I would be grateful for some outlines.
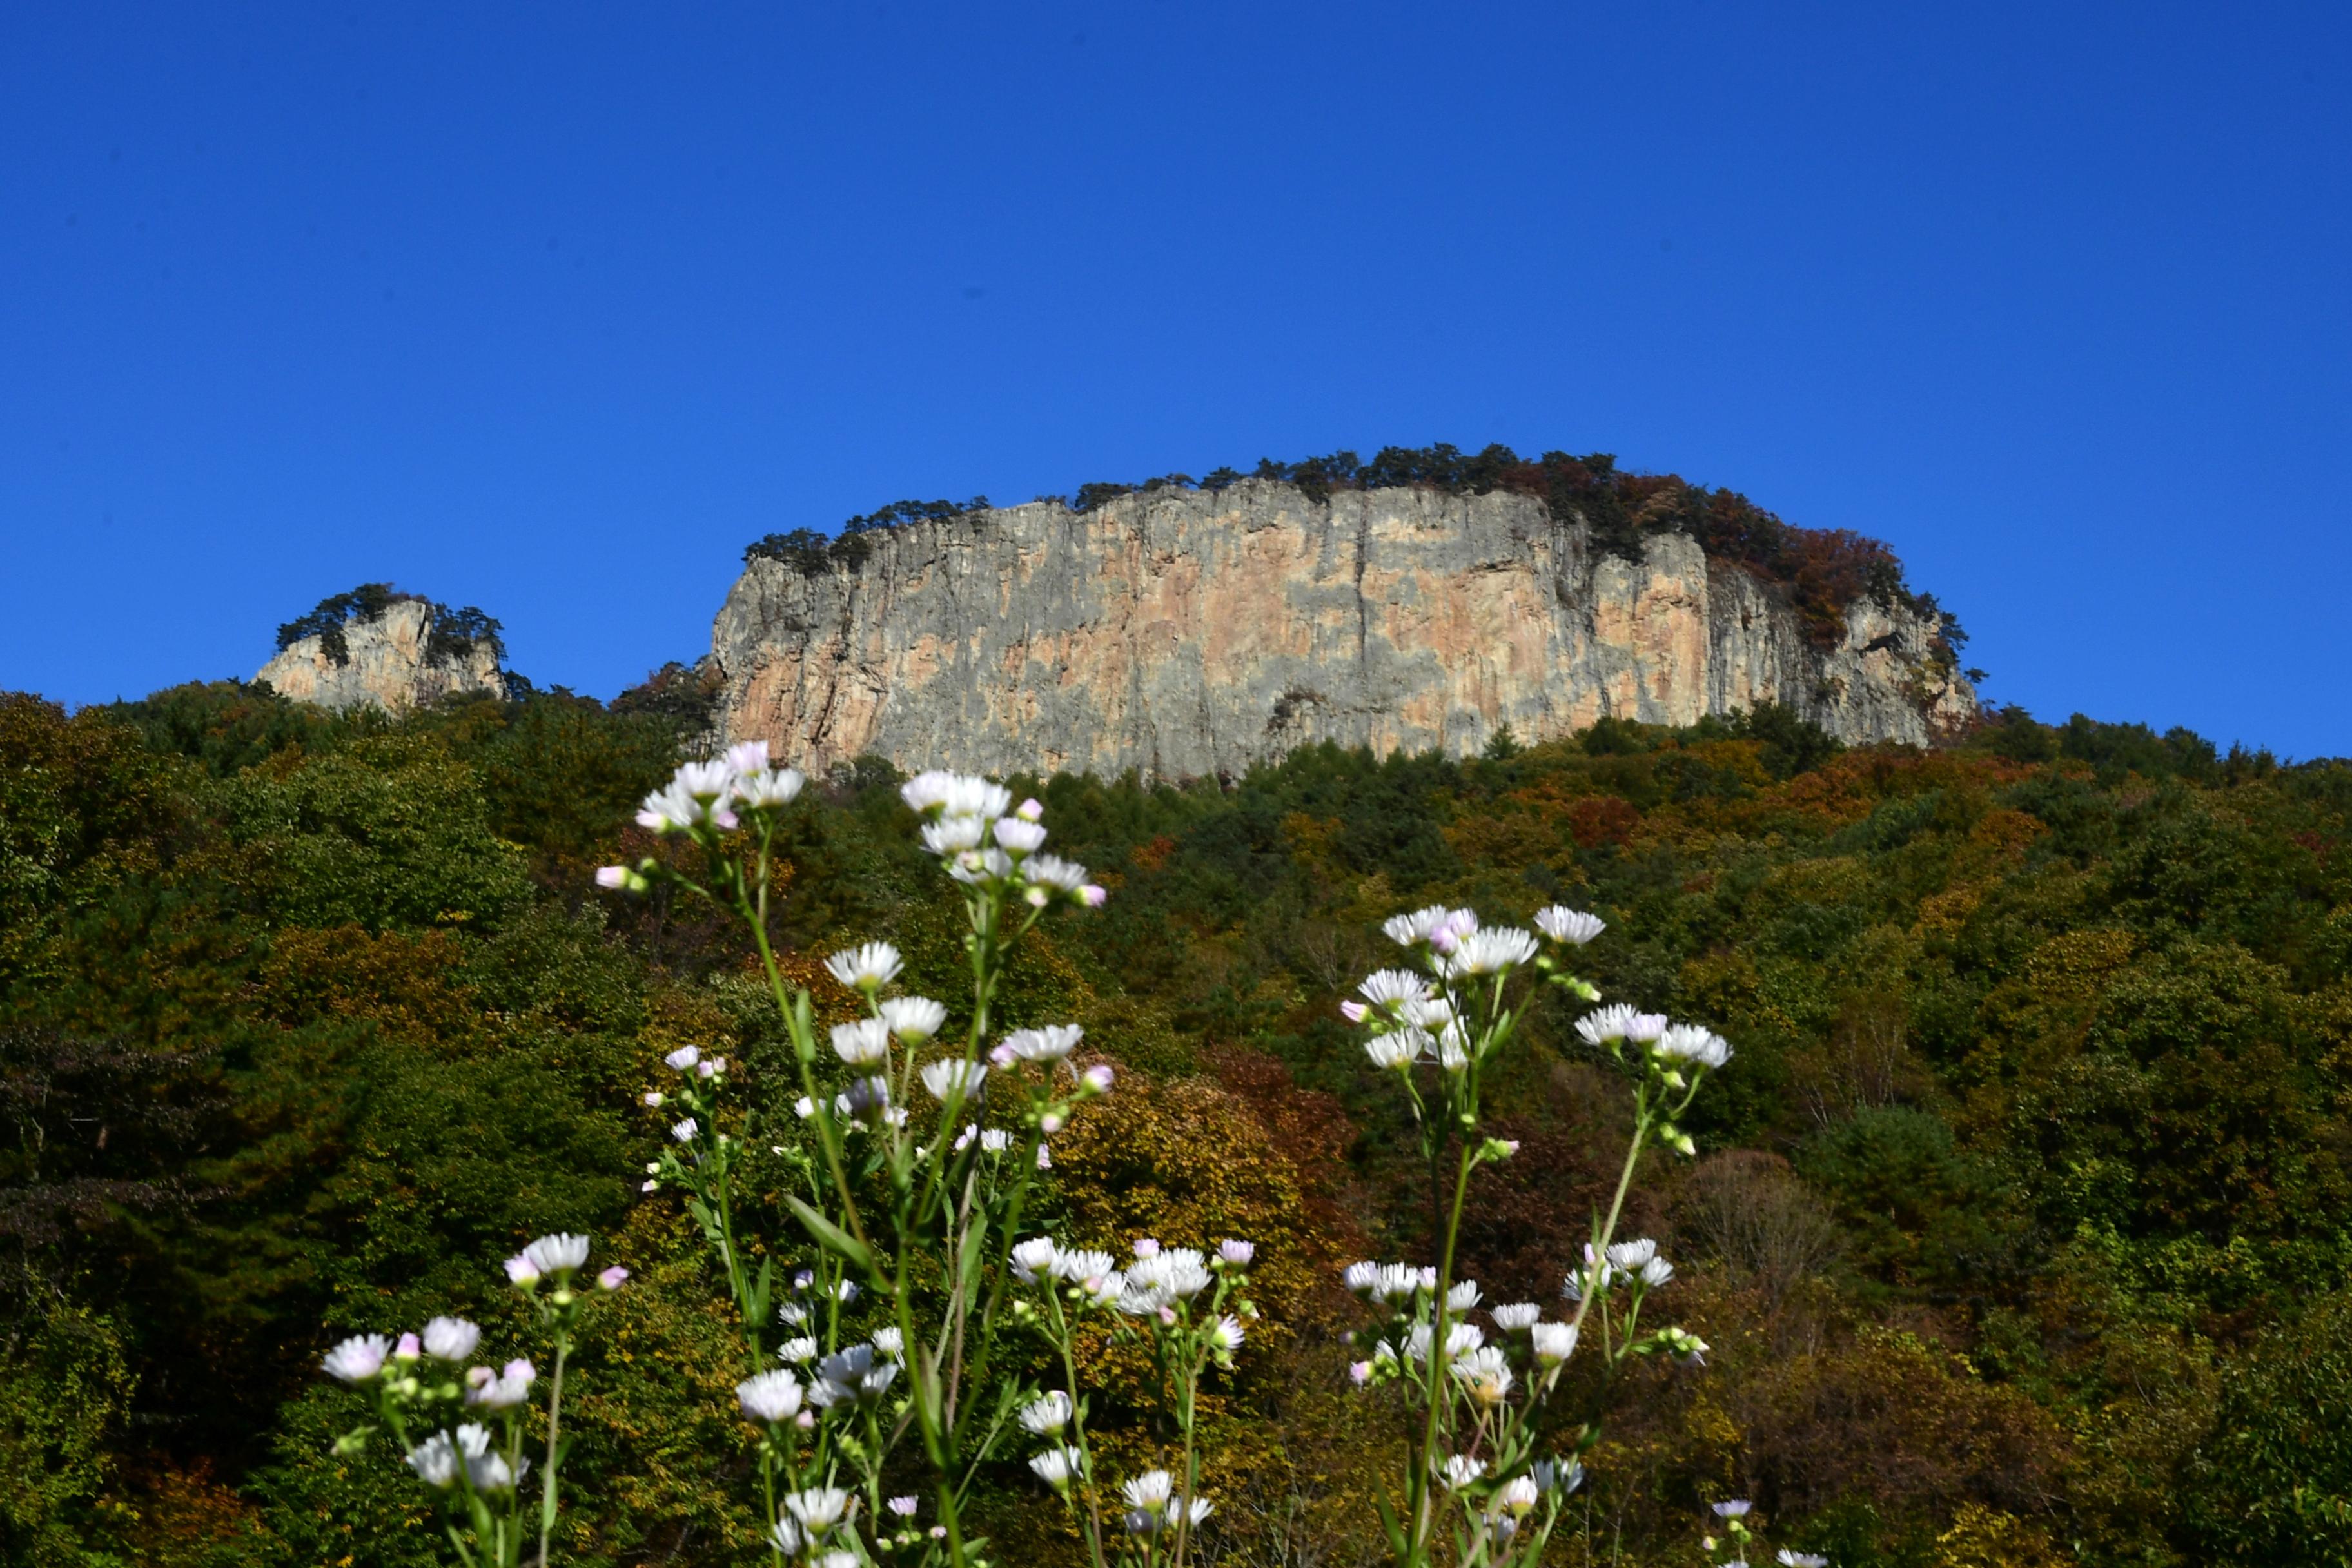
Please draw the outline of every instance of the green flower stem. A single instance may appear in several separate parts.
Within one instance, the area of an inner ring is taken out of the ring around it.
[[[555,1339],[555,1352],[551,1382],[546,1458],[543,1470],[538,1561],[539,1568],[548,1568],[550,1558],[550,1542],[558,1510],[558,1473],[560,1458],[560,1425],[563,1379],[571,1342],[568,1325],[559,1321]]]

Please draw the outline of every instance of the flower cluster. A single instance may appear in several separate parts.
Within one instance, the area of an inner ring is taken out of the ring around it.
[[[1696,1141],[1675,1124],[1708,1073],[1725,1066],[1734,1054],[1727,1041],[1702,1026],[1673,1023],[1662,1015],[1646,1014],[1622,1004],[1598,1008],[1578,1021],[1575,1033],[1586,1045],[1608,1053],[1621,1064],[1643,1071],[1654,1084],[1659,1105],[1669,1108],[1653,1130],[1660,1142],[1689,1158],[1696,1153]]]
[[[1035,910],[1064,899],[1092,908],[1105,901],[1106,889],[1088,880],[1087,868],[1041,851],[1048,833],[1042,824],[1043,805],[1032,797],[1015,806],[1007,789],[983,778],[941,771],[920,773],[900,788],[902,800],[923,819],[920,833],[925,848],[939,858],[950,878],[968,886],[1005,889]]]
[[[469,1365],[481,1344],[482,1331],[470,1321],[442,1315],[395,1339],[378,1333],[350,1337],[334,1345],[321,1360],[326,1374],[371,1396],[374,1419],[338,1439],[337,1453],[362,1456],[379,1432],[389,1433],[410,1470],[436,1499],[452,1539],[472,1538],[475,1561],[514,1563],[526,1530],[518,1494],[532,1465],[522,1450],[540,1372],[526,1357]],[[546,1525],[553,1519],[563,1371],[584,1297],[572,1287],[592,1249],[584,1236],[559,1234],[538,1237],[504,1263],[504,1274],[553,1335],[555,1361],[547,1395],[547,1462],[542,1483],[542,1554]],[[614,1265],[595,1276],[597,1292],[617,1291],[628,1278],[628,1269]]]

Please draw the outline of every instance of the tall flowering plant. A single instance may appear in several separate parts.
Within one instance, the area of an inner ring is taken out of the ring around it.
[[[1452,1156],[1451,1189],[1433,1267],[1361,1262],[1348,1268],[1345,1280],[1379,1315],[1363,1338],[1371,1353],[1350,1369],[1356,1384],[1401,1406],[1406,1420],[1406,1458],[1399,1486],[1378,1502],[1389,1548],[1400,1568],[1423,1568],[1442,1557],[1464,1568],[1536,1563],[1598,1437],[1597,1417],[1580,1424],[1563,1452],[1549,1452],[1548,1405],[1580,1344],[1611,1377],[1633,1356],[1663,1353],[1696,1363],[1707,1346],[1678,1326],[1642,1331],[1648,1296],[1673,1279],[1674,1268],[1648,1238],[1619,1242],[1615,1232],[1642,1154],[1654,1143],[1690,1155],[1696,1143],[1678,1125],[1707,1074],[1730,1058],[1730,1047],[1709,1031],[1619,1005],[1595,1009],[1576,1025],[1579,1037],[1632,1080],[1633,1121],[1622,1167],[1606,1215],[1596,1216],[1581,1261],[1565,1280],[1566,1314],[1549,1321],[1538,1303],[1485,1304],[1477,1282],[1454,1276],[1460,1222],[1475,1172],[1516,1154],[1516,1145],[1485,1131],[1484,1078],[1512,1045],[1528,1008],[1546,986],[1591,1004],[1600,993],[1563,967],[1570,952],[1601,934],[1599,918],[1554,905],[1535,916],[1536,930],[1484,927],[1473,911],[1434,906],[1389,920],[1384,932],[1406,952],[1406,965],[1371,973],[1342,1011],[1365,1032],[1365,1053],[1408,1097],[1433,1173]]]
[[[1228,1292],[1245,1287],[1246,1245],[1230,1242],[1213,1270],[1196,1251],[1142,1254],[1126,1271],[1021,1232],[1037,1171],[1050,1167],[1050,1139],[1114,1080],[1108,1066],[1076,1066],[1077,1025],[996,1031],[992,1013],[1009,953],[1043,918],[1104,901],[1084,868],[1045,851],[1044,807],[981,778],[932,771],[908,781],[901,795],[963,909],[969,988],[960,1008],[900,990],[901,955],[887,942],[870,942],[834,954],[825,966],[864,1015],[819,1033],[810,993],[789,984],[767,934],[777,832],[805,782],[755,742],[686,767],[643,805],[640,824],[698,847],[699,858],[604,868],[603,886],[636,892],[665,882],[730,911],[747,925],[792,1047],[795,1095],[741,1096],[727,1062],[687,1047],[667,1058],[677,1078],[644,1099],[677,1119],[645,1187],[681,1192],[736,1309],[746,1356],[738,1403],[752,1431],[772,1560],[978,1562],[962,1510],[973,1477],[1015,1428],[1053,1440],[1031,1468],[1073,1508],[1084,1497],[1094,1560],[1106,1561],[1069,1328],[1081,1312],[1114,1309],[1150,1342],[1185,1438],[1181,1478],[1158,1470],[1127,1483],[1126,1534],[1147,1542],[1142,1561],[1179,1563],[1204,1504],[1193,1496],[1191,1405],[1204,1370],[1242,1342],[1240,1319],[1222,1310]],[[784,1237],[755,1249],[738,1232],[737,1179],[749,1152],[763,1142],[798,1173],[785,1202],[815,1255],[780,1288],[777,1260],[793,1248]],[[1013,1333],[1042,1332],[1060,1353],[1066,1388],[1040,1392],[1007,1372]],[[918,1529],[919,1499],[886,1494],[904,1452],[928,1472],[935,1522]],[[849,1323],[880,1318],[859,1340]]]
[[[433,1502],[446,1538],[464,1568],[517,1568],[525,1561],[547,1564],[559,1504],[563,1384],[569,1357],[591,1292],[574,1284],[591,1252],[588,1237],[567,1234],[541,1237],[504,1264],[505,1274],[551,1342],[553,1363],[542,1394],[538,1371],[527,1357],[468,1365],[480,1347],[481,1329],[462,1318],[436,1316],[419,1333],[355,1335],[338,1343],[323,1360],[326,1373],[370,1396],[373,1418],[341,1436],[335,1452],[349,1458],[362,1457],[387,1434]],[[613,1266],[596,1276],[596,1291],[616,1291],[629,1277],[627,1269]],[[536,1510],[525,1501],[534,1454],[541,1462]],[[524,1556],[535,1533],[535,1554]]]

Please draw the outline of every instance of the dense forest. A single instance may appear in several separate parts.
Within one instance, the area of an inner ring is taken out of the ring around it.
[[[1352,1564],[1372,1545],[1365,1489],[1379,1441],[1339,1402],[1356,1312],[1336,1270],[1356,1258],[1415,1256],[1431,1229],[1427,1170],[1337,1006],[1381,954],[1381,919],[1436,900],[1515,918],[1557,900],[1610,922],[1584,962],[1605,994],[1710,1025],[1738,1049],[1690,1124],[1700,1152],[1645,1170],[1634,1221],[1680,1261],[1673,1310],[1714,1347],[1704,1367],[1644,1369],[1620,1400],[1557,1561],[1688,1563],[1708,1501],[1750,1496],[1775,1536],[1846,1567],[2344,1563],[2352,1528],[2352,763],[2284,764],[2177,732],[2005,713],[1944,750],[1850,749],[1773,710],[1675,732],[1620,724],[1465,761],[1309,751],[1228,782],[1020,780],[1110,899],[1024,947],[1002,1003],[1011,1024],[1078,1020],[1121,1083],[1056,1149],[1049,1206],[1071,1235],[1255,1236],[1266,1317],[1209,1415],[1223,1436],[1204,1563]],[[756,1089],[781,1047],[742,936],[684,903],[599,892],[597,864],[666,851],[629,815],[678,758],[693,709],[667,689],[609,707],[560,691],[341,719],[226,683],[73,714],[27,696],[0,704],[0,1562],[205,1565],[434,1562],[413,1487],[330,1452],[357,1397],[316,1374],[332,1340],[457,1307],[495,1328],[519,1310],[489,1284],[498,1259],[541,1231],[581,1230],[635,1272],[579,1356],[573,1561],[739,1562],[752,1531],[730,1358],[690,1225],[635,1178],[663,1134],[636,1096],[664,1052],[693,1043],[742,1060]],[[1566,1007],[1528,1019],[1533,1046],[1497,1090],[1524,1155],[1496,1169],[1465,1231],[1469,1268],[1495,1290],[1551,1300],[1623,1139],[1620,1089],[1577,1048]],[[886,935],[947,995],[961,954],[890,768],[877,762],[824,782],[795,809],[773,936],[825,1008],[848,1008],[814,955]],[[1067,1562],[1070,1544],[1003,1503],[1034,1489],[1008,1463],[996,1511],[1003,1561]]]

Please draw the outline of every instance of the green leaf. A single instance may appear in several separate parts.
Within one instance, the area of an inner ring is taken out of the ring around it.
[[[869,1249],[797,1196],[785,1194],[784,1201],[815,1240],[861,1268],[872,1269],[873,1259]]]

